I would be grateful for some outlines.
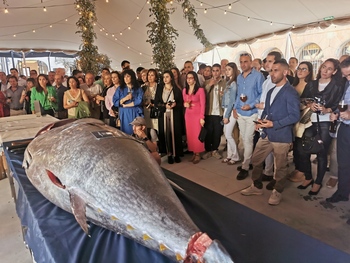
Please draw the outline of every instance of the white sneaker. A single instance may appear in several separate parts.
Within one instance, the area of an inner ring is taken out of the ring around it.
[[[269,197],[268,203],[271,205],[278,205],[282,199],[282,194],[277,191],[274,189],[271,194],[270,199]]]
[[[261,195],[263,194],[263,190],[258,188],[254,186],[254,183],[252,183],[249,187],[241,191],[241,194],[246,196],[257,195]]]

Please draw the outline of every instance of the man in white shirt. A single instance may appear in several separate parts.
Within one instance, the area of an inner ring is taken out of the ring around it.
[[[26,80],[23,79],[19,77],[19,74],[17,69],[15,68],[11,68],[10,70],[11,76],[12,76],[16,77],[18,84],[18,86],[22,87],[26,87]],[[9,87],[10,89],[11,85],[9,82],[7,85],[8,89]]]
[[[274,172],[273,167],[274,169],[274,159],[272,151],[265,160],[265,168],[262,175],[262,180],[265,181],[270,181],[270,183],[266,186],[268,190],[273,190],[273,187],[276,181],[273,178]],[[268,91],[276,86],[272,81],[270,75],[268,75],[266,80],[263,82],[262,87],[262,93],[260,99],[260,103],[259,103],[255,105],[258,110],[258,117],[259,119],[267,117],[265,116],[261,116],[265,106],[266,94],[267,96]],[[272,70],[273,62],[281,60],[282,57],[280,53],[276,51],[273,51],[268,54],[266,58],[265,69],[268,73]]]
[[[100,119],[101,107],[99,102],[96,98],[97,95],[101,95],[102,91],[102,87],[99,84],[95,83],[95,77],[92,72],[91,74],[90,72],[85,75],[85,84],[81,85],[81,88],[84,90],[88,97],[90,102],[91,110],[91,117],[96,119]]]

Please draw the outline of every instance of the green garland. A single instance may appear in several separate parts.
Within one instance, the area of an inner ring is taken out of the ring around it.
[[[189,0],[179,0],[179,3],[183,2],[182,3],[181,5],[183,9],[184,16],[188,21],[188,22],[194,31],[194,34],[206,49],[211,49],[213,46],[208,40],[205,36],[204,32],[203,31],[198,23],[196,18],[197,14],[194,7],[190,2]]]
[[[97,22],[95,7],[95,0],[75,0],[74,5],[75,3],[76,9],[80,13],[80,17],[76,24],[79,30],[75,33],[81,34],[82,39],[82,43],[80,46],[80,50],[78,53],[80,59],[79,62],[80,67],[83,72],[92,72],[97,75],[103,67],[110,67],[111,60],[105,55],[100,55],[98,52],[98,47],[93,44],[95,39],[97,38],[93,28],[93,24]]]
[[[167,8],[167,0],[150,0],[150,9],[151,15],[149,16],[154,16],[154,21],[147,24],[147,27],[151,29],[147,31],[148,35],[148,41],[151,45],[153,49],[153,60],[157,66],[162,71],[169,69],[174,66],[174,61],[173,63],[175,48],[175,41],[178,35],[177,30],[171,25],[170,20],[170,15],[175,10]]]
[[[170,24],[170,14],[174,13],[174,8],[168,8],[167,5],[170,0],[150,0],[150,9],[151,17],[154,16],[154,21],[150,22],[146,27],[151,28],[147,31],[148,35],[148,41],[150,43],[153,49],[153,60],[160,69],[162,71],[169,69],[174,66],[174,64],[175,42],[178,36],[177,30]],[[212,44],[206,38],[196,19],[197,14],[194,7],[189,0],[175,0],[180,3],[183,9],[184,15],[193,29],[195,35],[205,47],[207,49],[211,48]]]

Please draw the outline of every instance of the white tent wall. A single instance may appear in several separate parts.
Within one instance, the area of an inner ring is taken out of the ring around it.
[[[236,47],[216,47],[212,50],[198,55],[194,61],[211,65],[215,63],[220,63],[221,59],[228,59],[228,60],[236,63],[239,68],[239,54],[247,52],[251,53],[254,58],[259,58],[264,59],[271,50],[275,48],[279,49],[287,60],[291,57],[297,57],[300,62],[304,60],[310,60],[306,57],[303,58],[302,53],[303,48],[309,44],[314,43],[318,45],[322,50],[321,57],[317,57],[318,60],[324,60],[328,58],[338,58],[345,53],[344,48],[346,44],[350,43],[350,25],[340,26],[333,25],[325,29],[313,28],[303,33],[289,33],[282,35],[276,35],[270,38],[258,40],[250,45],[246,44],[241,44]],[[287,50],[286,51],[286,47],[291,49]],[[287,35],[290,34],[290,39]]]
[[[249,43],[255,57],[261,57],[266,49],[275,45],[284,53],[286,36],[281,36],[255,41],[255,37],[277,34],[282,30],[303,31],[306,25],[318,22],[323,29],[331,21],[323,21],[327,17],[334,17],[334,24],[338,18],[344,23],[349,23],[350,12],[348,8],[349,0],[297,0],[293,1],[267,0],[240,0],[236,1],[224,0],[207,1],[191,0],[197,13],[197,20],[209,41],[220,46],[231,45],[236,41]],[[76,25],[79,15],[74,5],[74,0],[8,0],[0,3],[0,50],[7,50],[23,51],[31,49],[35,51],[39,50],[60,51],[78,51],[82,40],[79,35],[75,33],[77,29]],[[94,28],[97,36],[96,44],[100,53],[107,54],[112,60],[112,68],[120,70],[120,62],[125,59],[129,60],[133,69],[141,65],[148,68],[156,66],[152,63],[152,50],[150,45],[147,41],[147,25],[151,20],[149,9],[150,5],[144,0],[113,0],[107,1],[99,0],[95,2],[98,21]],[[176,41],[175,63],[181,68],[184,61],[195,58],[197,54],[203,51],[203,47],[194,35],[192,30],[183,16],[183,10],[177,1],[169,2],[168,7],[172,7],[176,10],[171,16],[171,22],[180,35]],[[206,60],[209,64],[229,55],[232,60],[239,49],[231,54],[222,54],[222,49],[218,48],[213,56]],[[245,44],[237,47],[249,52],[249,47]],[[297,34],[292,33],[293,45]],[[302,44],[309,43],[309,39],[303,39]],[[302,45],[294,44],[295,50]],[[263,48],[261,50],[257,47],[260,43]],[[324,43],[318,42],[325,49]],[[43,11],[44,5],[48,11]],[[282,44],[276,43],[282,40]],[[230,3],[232,8],[228,9]],[[332,43],[331,47],[336,46]]]

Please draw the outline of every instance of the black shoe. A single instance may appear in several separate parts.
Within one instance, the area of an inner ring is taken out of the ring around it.
[[[175,156],[174,160],[175,160],[176,163],[180,163],[181,161],[180,157],[179,156]]]
[[[238,166],[237,169],[237,171],[241,171],[242,170],[242,166]],[[253,165],[251,164],[249,164],[249,170],[252,170],[253,169]]]
[[[174,159],[173,156],[168,156],[168,162],[169,164],[173,164],[174,163]]]
[[[349,198],[347,197],[342,196],[336,193],[334,194],[330,198],[326,198],[326,201],[330,203],[337,203],[341,201],[349,201]]]
[[[266,189],[269,190],[273,190],[276,183],[276,181],[277,180],[273,179],[266,185]]]
[[[314,180],[312,179],[307,185],[303,186],[304,185],[300,185],[296,188],[304,190],[305,189],[309,187],[309,186],[314,184]]]
[[[243,180],[248,177],[249,173],[247,170],[241,169],[239,173],[236,178],[238,180]]]
[[[262,181],[272,181],[273,180],[273,176],[269,176],[264,174],[263,173],[261,177]]]
[[[310,195],[317,195],[320,191],[322,187],[322,184],[321,184],[319,189],[317,189],[319,190],[315,192],[310,190],[308,193]]]

